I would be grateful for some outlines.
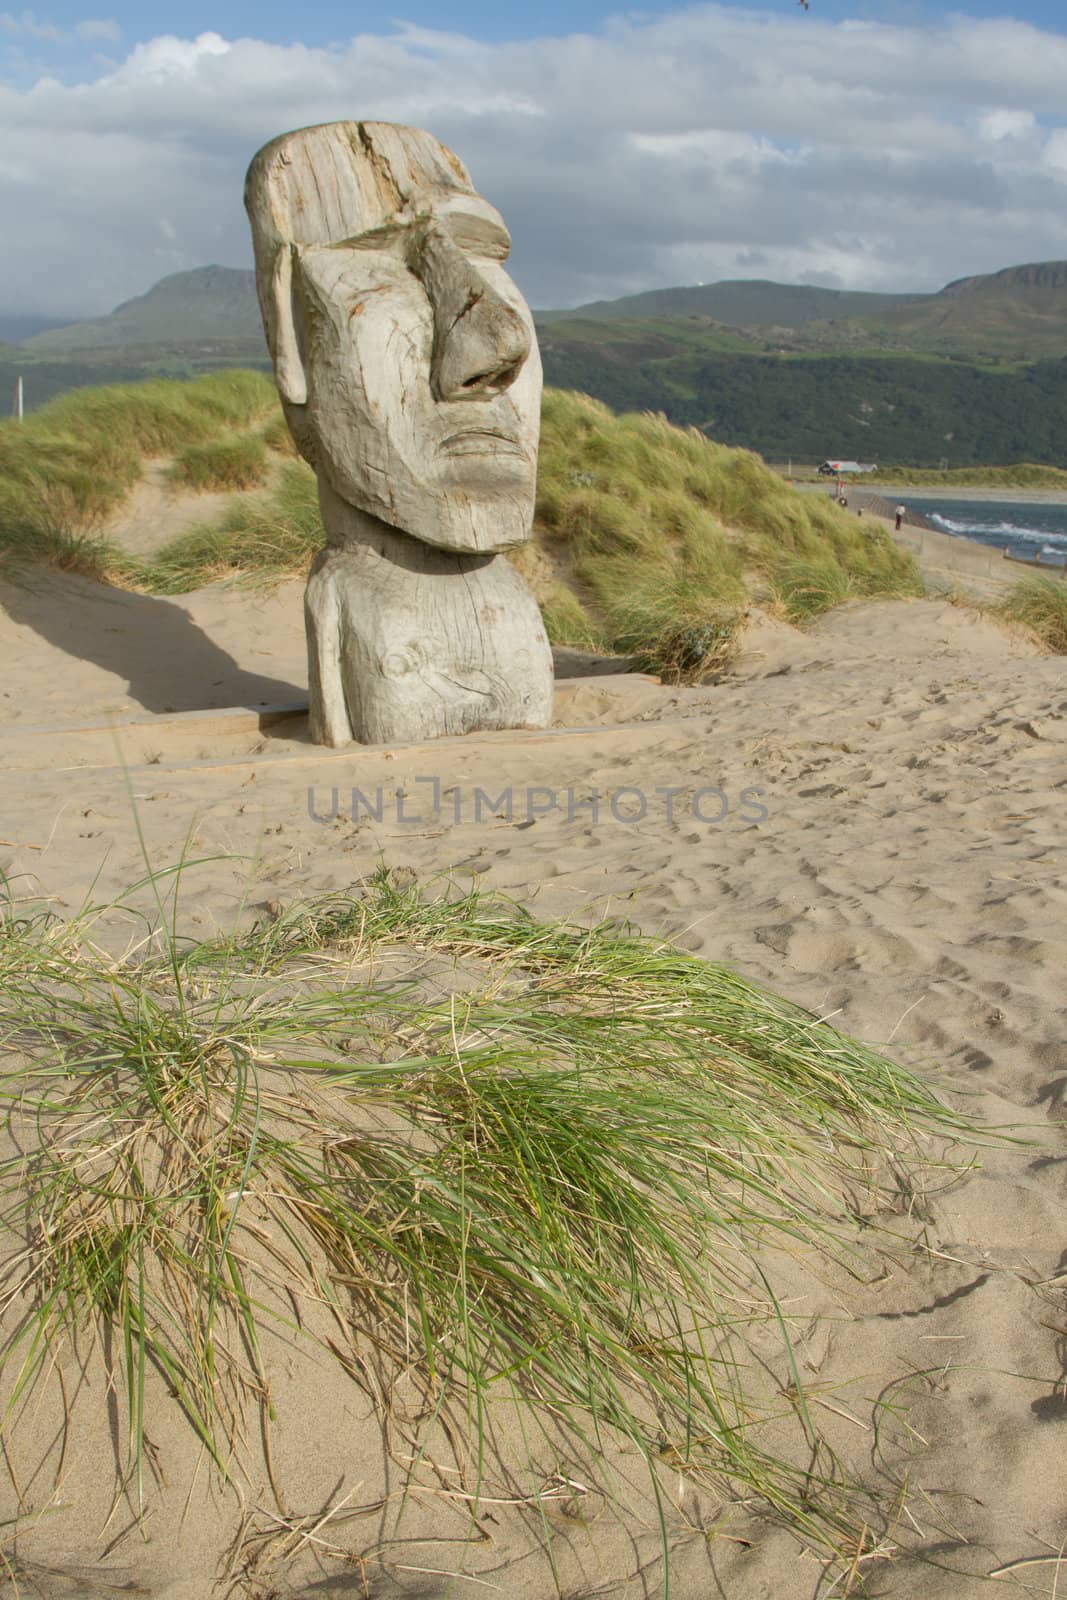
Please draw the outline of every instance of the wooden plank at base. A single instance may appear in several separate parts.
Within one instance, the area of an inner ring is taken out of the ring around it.
[[[309,704],[304,701],[287,704],[267,705],[259,708],[231,707],[156,714],[140,718],[111,718],[101,721],[68,725],[21,725],[17,723],[0,726],[0,740],[28,736],[56,738],[86,734],[119,732],[123,730],[170,729],[195,733],[202,726],[205,732],[254,732],[273,725],[277,722],[307,714]]]
[[[195,763],[153,761],[124,763],[107,752],[108,759],[55,765],[40,748],[45,739],[61,758],[75,754],[84,741],[88,755],[105,755],[99,744],[117,744],[120,736],[155,735],[165,741],[165,734],[209,740],[237,734],[253,734],[307,716],[306,702],[256,708],[234,707],[62,726],[21,726],[14,724],[0,729],[0,757],[12,770],[64,772],[114,770],[140,771],[149,766],[156,772],[247,767],[264,758],[260,751],[255,758],[233,761],[208,757]],[[353,744],[336,749],[314,745],[312,754],[266,756],[266,765],[286,760],[311,760],[358,756],[376,751],[394,755],[402,751],[447,748],[475,739],[498,740],[524,736],[541,737],[565,734],[576,730],[560,728],[545,730],[497,730],[459,735],[422,744],[389,746]],[[653,675],[633,673],[558,680],[555,695],[556,716],[560,715],[584,688],[591,687],[595,693],[621,696],[637,685],[659,686],[661,680]]]
[[[381,760],[445,751],[452,752],[497,746],[547,744],[574,737],[634,735],[686,725],[693,718],[674,718],[636,723],[625,722],[584,727],[568,727],[533,730],[501,730],[441,738],[421,744],[406,744],[393,746],[353,744],[339,748],[316,746],[298,754],[260,755],[237,761],[219,762],[210,759],[178,764],[154,763],[121,768],[117,763],[84,764],[46,769],[54,773],[124,770],[132,774],[161,775],[189,772],[287,768],[315,763],[376,757]]]
[[[41,737],[58,738],[83,734],[119,732],[123,730],[170,729],[194,733],[202,727],[205,732],[251,732],[264,729],[284,720],[308,714],[308,701],[258,707],[229,707],[162,713],[132,718],[108,718],[104,720],[77,724],[53,725],[22,725],[17,723],[0,726],[0,738]],[[642,673],[596,674],[585,677],[556,680],[555,697],[564,703],[586,685],[593,685],[598,690],[609,692],[626,684],[643,683],[658,685],[663,681],[655,675]],[[375,746],[352,746],[361,750]]]

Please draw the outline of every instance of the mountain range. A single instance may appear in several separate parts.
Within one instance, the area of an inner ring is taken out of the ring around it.
[[[786,347],[830,349],[866,346],[1023,359],[1067,354],[1067,262],[1045,262],[1006,268],[996,273],[959,279],[932,294],[883,294],[753,280],[728,280],[712,284],[654,290],[562,311],[546,310],[534,314],[539,325],[567,342],[630,342],[652,330],[661,340],[690,342],[702,332],[721,347],[726,330],[740,330],[742,348],[776,350]],[[41,355],[212,341],[252,341],[262,353],[262,338],[253,272],[211,265],[167,276],[142,295],[121,304],[109,316],[34,332],[20,341],[22,349]]]
[[[654,324],[657,335],[675,340],[699,336],[700,329],[742,332],[750,345],[772,352],[799,350],[888,350],[1015,360],[1067,355],[1067,261],[1020,265],[989,274],[958,279],[933,294],[878,294],[749,280],[653,291],[539,316],[540,325],[568,343],[599,344],[640,341]]]
[[[657,290],[535,316],[548,383],[591,393],[618,410],[656,410],[725,442],[746,445],[776,459],[845,455],[922,465],[998,463],[1029,459],[1067,465],[1067,262],[1043,262],[956,280],[935,293],[876,294],[748,279]],[[229,365],[268,365],[252,271],[212,266],[171,275],[103,318],[35,332],[14,345],[0,346],[0,394],[22,374],[31,407],[74,385],[160,374],[184,376]],[[0,313],[0,330],[18,325]]]

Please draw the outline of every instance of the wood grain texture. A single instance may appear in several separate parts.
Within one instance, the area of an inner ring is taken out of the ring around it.
[[[519,574],[503,556],[458,556],[426,545],[364,517],[326,490],[321,500],[332,543],[315,561],[306,590],[305,615],[309,646],[310,730],[314,741],[329,745],[418,741],[482,730],[546,727],[552,715],[553,675],[551,651],[537,604]]]

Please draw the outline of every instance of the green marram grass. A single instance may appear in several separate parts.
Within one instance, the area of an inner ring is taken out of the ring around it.
[[[27,568],[43,565],[57,571],[75,573],[102,583],[132,588],[139,586],[144,565],[115,542],[92,531],[83,531],[62,504],[52,511],[63,496],[53,498],[42,485],[42,497],[32,512],[0,515],[0,576],[16,577],[24,574]]]
[[[550,640],[555,644],[596,651],[601,645],[601,630],[573,589],[562,583],[556,583],[540,603],[541,614]]]
[[[268,474],[267,446],[263,437],[252,434],[237,435],[186,445],[177,455],[170,471],[170,481],[176,488],[197,491],[239,491],[261,486]]]
[[[1060,654],[1067,654],[1067,579],[1034,573],[1015,583],[997,610],[1010,620],[1024,624],[1048,650]]]
[[[108,551],[91,551],[87,541],[102,519],[120,504],[140,476],[146,456],[172,454],[189,445],[216,440],[220,433],[242,429],[277,407],[276,391],[265,374],[230,370],[185,383],[163,380],[70,391],[20,422],[0,421],[0,563],[7,565],[44,554],[65,556],[60,565],[77,566],[63,540],[81,542],[90,575],[101,577]]]
[[[797,557],[777,564],[771,582],[772,592],[781,609],[795,622],[811,620],[837,605],[860,597],[862,592],[847,569],[838,563],[830,560]]]
[[[296,458],[298,452],[284,416],[280,411],[269,422],[263,431],[262,437],[268,449],[275,453]]]
[[[223,579],[252,579],[267,583],[305,572],[325,540],[319,508],[315,474],[302,460],[283,465],[270,492],[234,499],[217,521],[196,527],[170,541],[140,571],[140,586],[157,594],[183,593]]]
[[[679,429],[658,416],[614,416],[604,404],[573,393],[549,390],[545,393],[536,523],[543,545],[565,551],[578,592],[601,622],[604,642],[681,677],[726,664],[735,644],[748,600],[779,601],[791,620],[803,621],[843,597],[921,593],[917,568],[880,527],[864,524],[824,498],[794,492],[752,452],[717,445],[695,429]],[[794,604],[796,564],[818,567],[832,579],[821,583],[824,604],[817,605],[811,583],[804,581],[802,599]]]
[[[547,390],[544,397],[534,544],[553,576],[537,586],[551,640],[623,653],[672,679],[707,676],[725,668],[737,647],[748,603],[774,604],[792,621],[803,622],[844,599],[921,593],[915,562],[870,519],[862,522],[822,497],[794,492],[752,452],[727,448],[651,415],[616,416],[602,404],[575,393]],[[0,469],[10,462],[15,475],[0,496],[0,559],[29,555],[151,592],[176,593],[225,578],[275,580],[304,573],[324,539],[311,469],[293,460],[268,491],[247,493],[212,525],[178,537],[148,562],[135,562],[93,535],[100,519],[130,490],[145,454],[176,454],[175,479],[201,487],[239,487],[240,475],[267,471],[266,449],[275,457],[294,451],[272,385],[263,374],[232,372],[190,383],[158,383],[72,392],[36,413],[25,425],[0,424]]]
[[[4,1101],[20,1153],[0,1166],[0,1193],[8,1244],[4,1292],[27,1308],[2,1347],[9,1428],[70,1337],[107,1334],[124,1403],[128,1488],[140,1485],[147,1437],[165,1425],[145,1414],[147,1369],[163,1374],[178,1408],[225,1473],[246,1408],[270,1391],[263,1355],[272,1281],[334,1309],[395,1371],[415,1374],[434,1413],[451,1409],[481,1441],[496,1397],[521,1406],[528,1430],[563,1428],[595,1455],[609,1439],[630,1441],[655,1472],[662,1461],[761,1503],[807,1541],[831,1553],[856,1536],[858,1512],[806,1410],[783,1316],[759,1255],[768,1246],[864,1266],[850,1241],[855,1217],[899,1204],[904,1169],[965,1128],[919,1078],[728,970],[613,922],[589,927],[541,922],[507,900],[401,884],[383,870],[348,892],[296,905],[232,938],[206,943],[141,940],[135,957],[109,957],[93,941],[93,915],[69,922],[7,910],[0,948]],[[457,973],[447,992],[397,980],[431,957]],[[778,1329],[778,1375],[770,1391],[751,1345]],[[787,1419],[796,1427],[792,1456],[766,1441]]]

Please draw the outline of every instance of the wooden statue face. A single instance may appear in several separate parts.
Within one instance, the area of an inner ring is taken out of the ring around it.
[[[385,225],[339,243],[294,245],[292,289],[307,387],[307,404],[285,406],[291,429],[302,450],[344,501],[429,544],[457,551],[493,553],[528,539],[533,517],[542,376],[530,311],[503,266],[511,241],[496,210],[477,195],[451,191],[420,197]]]

